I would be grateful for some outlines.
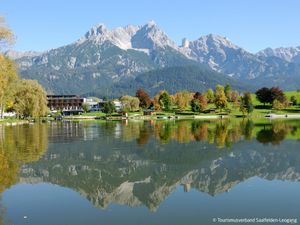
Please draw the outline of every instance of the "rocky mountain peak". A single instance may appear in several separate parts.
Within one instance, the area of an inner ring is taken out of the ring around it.
[[[221,48],[229,48],[238,49],[239,47],[232,43],[227,37],[223,37],[215,34],[208,34],[210,35],[203,36],[201,37],[197,40],[194,42],[199,42],[199,44],[201,44],[205,46],[213,46]]]
[[[139,29],[133,37],[132,40],[132,46],[135,48],[150,49],[154,49],[160,47],[160,48],[164,48],[167,46],[176,49],[178,48],[176,44],[158,27],[154,21],[150,21],[147,23]]]
[[[107,31],[107,29],[104,24],[100,23],[100,24],[93,26],[85,35],[86,38],[96,37],[97,36],[105,34]]]
[[[271,48],[267,48],[261,51],[260,51],[256,54],[257,56],[268,57],[276,57],[280,58],[289,62],[293,62],[298,58],[300,57],[300,46],[296,47],[282,47],[273,49]]]

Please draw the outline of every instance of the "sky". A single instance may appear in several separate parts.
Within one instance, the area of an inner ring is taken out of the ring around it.
[[[142,25],[152,20],[173,40],[179,44],[184,37],[190,40],[194,40],[211,33],[226,37],[234,43],[253,53],[268,47],[281,47],[300,46],[300,31],[299,27],[300,19],[300,0],[180,0],[54,0],[0,0],[0,15],[5,17],[7,23],[16,35],[16,42],[14,49],[18,51],[43,51],[69,44],[75,41],[85,34],[93,26],[102,22],[110,29],[131,24]]]

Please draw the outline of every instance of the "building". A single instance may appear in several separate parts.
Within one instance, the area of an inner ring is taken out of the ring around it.
[[[122,104],[120,100],[116,99],[112,101],[114,102],[113,103],[117,112],[120,112],[122,108]]]
[[[83,112],[82,106],[85,100],[84,98],[81,98],[75,95],[47,95],[48,104],[48,108],[52,111],[54,112],[57,111],[62,111],[63,116],[64,115],[68,115],[79,114]]]
[[[89,112],[101,111],[99,110],[101,109],[99,103],[93,99],[91,98],[87,98],[85,99],[84,100],[84,104],[86,104],[90,107],[87,108],[89,108]]]

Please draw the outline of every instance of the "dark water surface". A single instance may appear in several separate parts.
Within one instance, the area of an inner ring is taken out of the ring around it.
[[[65,225],[122,224],[129,225],[154,224],[169,225],[186,224],[219,224],[213,219],[268,219],[279,220],[272,223],[256,223],[264,224],[299,224],[300,214],[300,121],[236,120],[225,120],[221,121],[147,121],[115,122],[72,122],[11,126],[0,126],[0,224]],[[253,224],[230,220],[226,224]]]

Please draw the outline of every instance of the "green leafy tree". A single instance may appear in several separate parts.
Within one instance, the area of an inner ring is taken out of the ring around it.
[[[297,100],[296,96],[291,96],[290,100],[291,102],[294,106],[297,105]]]
[[[208,89],[206,93],[206,96],[208,103],[214,103],[214,91],[212,89]]]
[[[199,100],[197,99],[193,99],[191,102],[191,108],[193,112],[200,112],[200,107]]]
[[[227,100],[224,90],[224,87],[220,85],[217,85],[216,87],[215,98],[214,102],[217,109],[220,109],[222,112],[222,109],[226,108],[228,103]]]
[[[167,91],[162,91],[160,95],[159,96],[159,104],[160,104],[162,109],[166,111],[168,111],[172,108],[171,107],[172,102],[170,96]]]
[[[86,103],[83,103],[82,108],[85,113],[90,111],[90,105]]]
[[[103,106],[102,112],[103,112],[110,115],[117,110],[115,108],[115,103],[114,105],[113,101],[110,101],[106,102]]]
[[[126,95],[127,96],[122,96],[120,99],[120,100],[122,104],[122,110],[126,112],[131,111],[138,111],[139,109],[140,102],[138,98],[136,97],[134,97]]]
[[[46,92],[40,84],[35,80],[18,80],[14,86],[14,109],[18,117],[29,118],[27,117],[32,117],[36,118],[44,116],[48,113],[47,101]]]
[[[244,94],[245,95],[241,97],[240,110],[243,114],[247,114],[249,115],[252,111],[253,113],[253,107],[254,109],[252,101],[251,93],[247,92]]]
[[[231,101],[231,98],[232,88],[230,84],[226,84],[225,89],[224,87],[225,96],[226,96],[228,101]]]

